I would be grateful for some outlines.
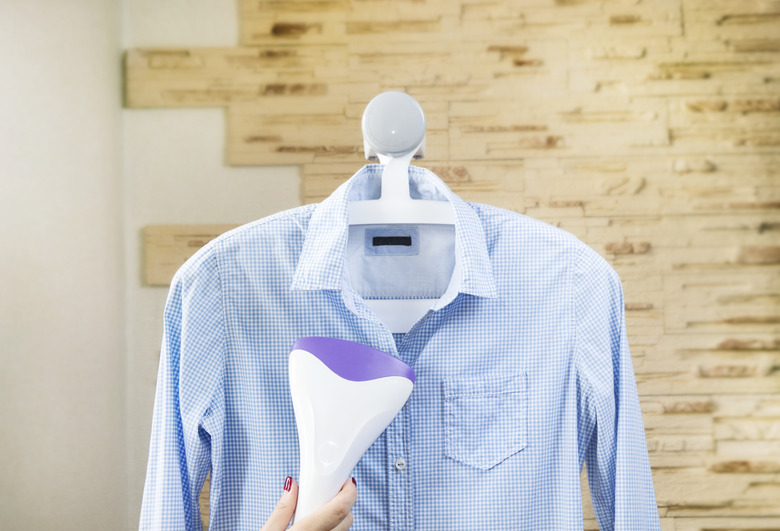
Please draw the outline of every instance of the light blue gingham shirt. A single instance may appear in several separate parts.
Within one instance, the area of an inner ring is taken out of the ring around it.
[[[349,200],[378,197],[381,166],[368,164],[321,203],[285,211],[231,230],[203,247],[174,276],[164,314],[164,332],[141,522],[141,529],[200,529],[198,495],[207,473],[211,470],[210,529],[259,531],[280,496],[286,475],[297,476],[299,465],[296,429],[288,385],[287,364],[290,347],[301,336],[324,336],[357,341],[391,353],[413,366],[417,382],[406,406],[353,470],[359,488],[353,530],[582,530],[580,471],[586,461],[594,509],[601,529],[635,531],[660,528],[639,404],[625,329],[621,284],[615,272],[600,256],[569,233],[519,214],[461,200],[427,169],[410,169],[412,196],[451,201],[456,214],[455,237],[458,284],[406,334],[393,334],[373,313],[350,285],[344,270]]]

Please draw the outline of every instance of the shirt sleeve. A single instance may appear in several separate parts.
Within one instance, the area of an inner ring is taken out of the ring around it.
[[[140,530],[202,530],[198,500],[200,491],[213,461],[217,461],[221,446],[220,436],[224,415],[222,373],[225,340],[222,302],[217,264],[211,247],[207,246],[189,260],[177,273],[172,282],[164,313],[164,327],[153,417],[148,465],[141,512]],[[212,491],[217,480],[218,470],[212,471]]]
[[[577,326],[577,342],[576,349],[580,406],[579,429],[580,455],[587,462],[587,472],[594,511],[601,531],[636,531],[660,529],[660,525],[632,362],[626,335],[622,288],[617,274],[602,258],[590,248],[580,254],[575,279],[575,318]]]

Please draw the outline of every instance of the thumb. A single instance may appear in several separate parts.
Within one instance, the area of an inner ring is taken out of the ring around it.
[[[297,484],[289,475],[285,480],[283,492],[277,504],[263,527],[260,531],[282,531],[286,530],[290,522],[295,511],[297,500],[298,488]]]

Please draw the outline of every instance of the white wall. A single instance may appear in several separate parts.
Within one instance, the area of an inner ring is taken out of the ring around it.
[[[297,167],[257,168],[226,167],[224,162],[225,128],[223,111],[219,109],[128,109],[123,112],[126,204],[125,234],[127,265],[126,287],[128,300],[128,412],[127,417],[129,482],[128,487],[128,528],[137,527],[146,465],[157,367],[162,329],[162,313],[168,288],[143,286],[142,282],[141,231],[149,224],[175,224],[244,223],[299,204],[299,173]],[[163,46],[238,46],[238,35],[236,0],[125,0],[123,48]]]
[[[235,0],[22,0],[0,2],[0,232],[3,251],[0,256],[0,420],[4,429],[0,441],[0,528],[18,530],[107,530],[137,528],[145,470],[166,288],[144,287],[141,276],[141,229],[150,223],[243,223],[299,204],[298,168],[231,168],[224,166],[224,121],[220,109],[174,110],[122,110],[122,51],[128,47],[236,45],[238,32]]]
[[[124,305],[121,176],[121,139],[120,2],[103,0],[20,0],[0,2],[0,270],[0,425],[0,528],[12,530],[61,530],[120,529],[126,520]]]

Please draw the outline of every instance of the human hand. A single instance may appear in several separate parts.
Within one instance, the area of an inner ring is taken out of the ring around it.
[[[345,531],[353,524],[353,517],[350,511],[356,500],[357,493],[355,479],[350,479],[345,482],[340,491],[332,500],[322,506],[306,517],[295,522],[289,531]],[[282,531],[286,530],[295,511],[298,492],[298,484],[289,476],[285,482],[283,494],[261,531]]]

